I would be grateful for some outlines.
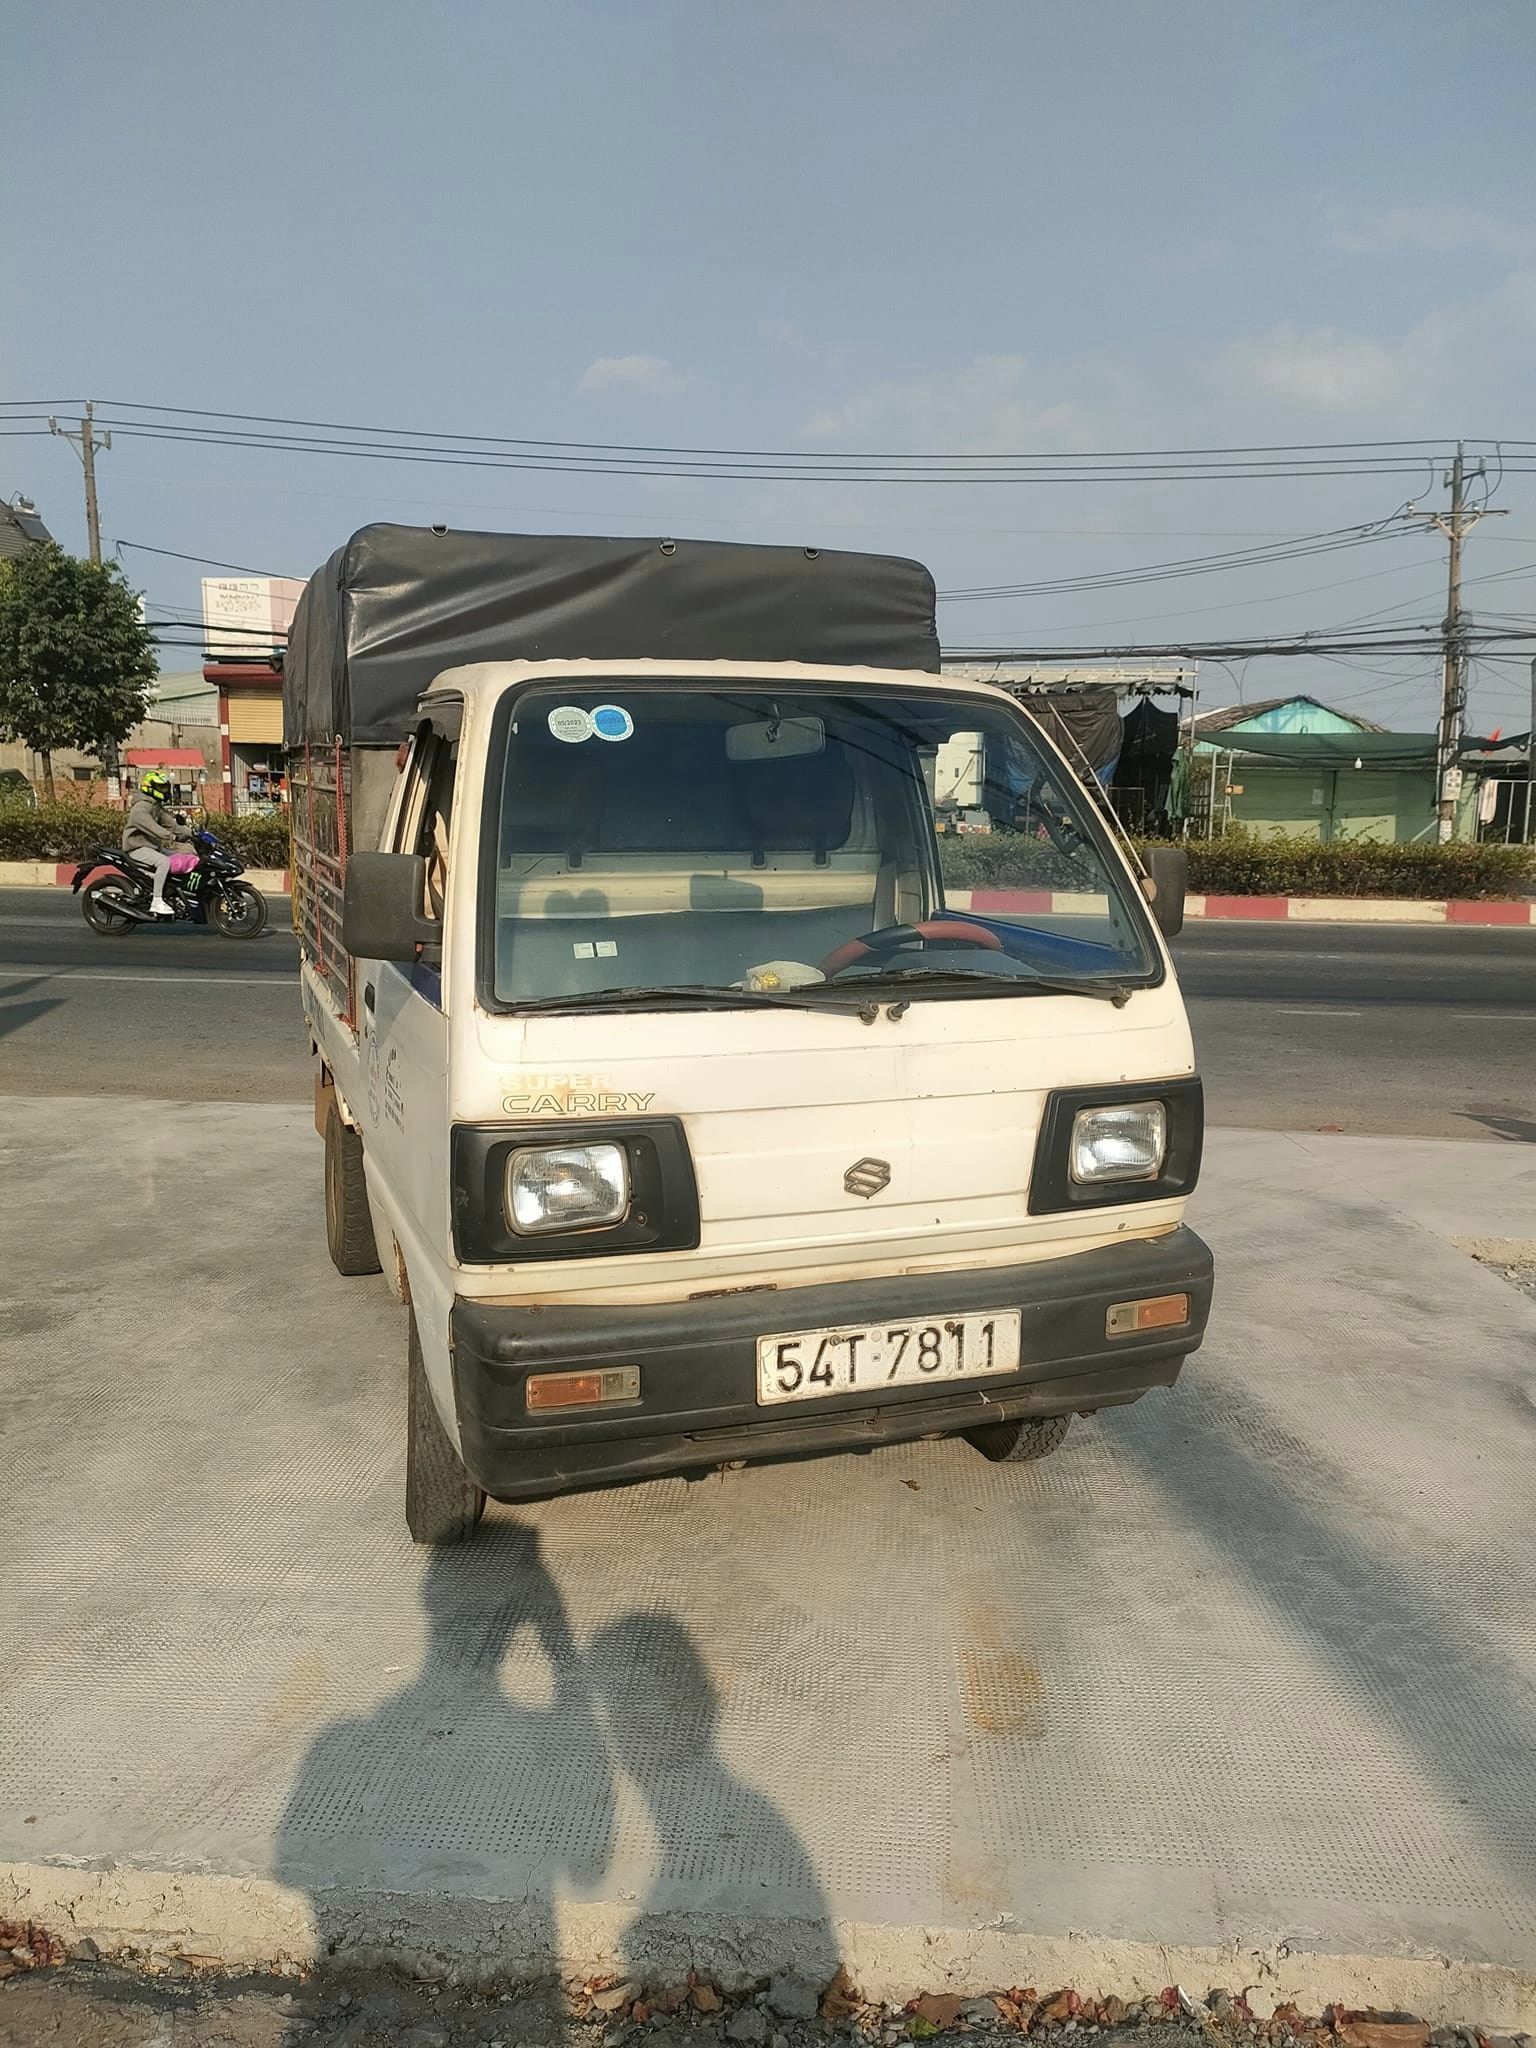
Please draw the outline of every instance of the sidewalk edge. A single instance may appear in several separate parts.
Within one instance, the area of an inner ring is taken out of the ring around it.
[[[1216,920],[1360,924],[1375,923],[1422,926],[1471,925],[1536,928],[1536,901],[1525,900],[1321,898],[1297,896],[1241,896],[1191,893],[1185,900],[1185,920]],[[949,909],[1018,914],[1084,915],[1084,897],[1043,891],[991,889],[959,890],[945,892]]]
[[[1217,1945],[1184,1945],[1088,1935],[1033,1936],[1018,1928],[988,1929],[834,1921],[831,1931],[838,1954],[866,1996],[895,2003],[924,1990],[989,1991],[1018,1982],[1133,1998],[1155,1996],[1172,1983],[1200,1998],[1210,1986],[1257,1987],[1274,2003],[1289,1999],[1310,2013],[1337,2002],[1351,2009],[1407,2010],[1434,2025],[1473,2022],[1490,2032],[1536,2031],[1536,1970],[1441,1956],[1333,1954],[1298,1949],[1293,1938],[1254,1934]],[[658,1979],[694,1968],[729,1985],[802,1965],[812,1931],[805,1922],[744,1920],[718,1913],[647,1917],[643,1945],[632,1940],[633,1904],[565,1904],[556,1912],[558,1954],[549,1954],[547,1912],[520,1899],[328,1889],[319,1892],[327,1949],[355,1964],[483,1986],[551,1970],[592,1975],[617,1968]],[[0,1861],[0,1917],[34,1921],[70,1945],[88,1936],[104,1954],[145,1959],[186,1955],[214,1968],[304,1970],[316,1961],[315,1896],[266,1879],[114,1865],[108,1868]]]
[[[1472,925],[1536,929],[1536,900],[1443,900],[1240,896],[1192,893],[1186,900],[1186,919],[1277,922],[1382,923],[1417,925]],[[999,913],[1085,915],[1092,901],[1078,893],[1002,889],[948,890],[946,898],[949,909]],[[70,887],[78,862],[0,861],[0,887]],[[292,883],[289,870],[247,869],[245,878],[266,894],[288,894]]]

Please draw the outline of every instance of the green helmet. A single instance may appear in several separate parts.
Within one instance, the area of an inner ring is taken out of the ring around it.
[[[142,777],[140,785],[141,792],[156,802],[161,803],[169,802],[172,795],[172,785],[170,777],[165,772],[158,770],[151,770]]]

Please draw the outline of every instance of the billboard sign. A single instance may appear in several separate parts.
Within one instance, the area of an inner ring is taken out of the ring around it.
[[[203,619],[206,657],[211,660],[235,660],[268,661],[285,647],[294,609],[304,586],[300,579],[257,576],[202,578]]]

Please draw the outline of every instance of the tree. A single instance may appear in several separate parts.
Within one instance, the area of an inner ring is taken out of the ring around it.
[[[121,742],[144,715],[158,670],[153,642],[139,612],[138,602],[117,563],[96,564],[73,557],[49,541],[0,564],[0,737],[18,740],[41,756],[45,795],[55,798],[51,754],[59,747],[73,747],[99,755],[110,743]]]

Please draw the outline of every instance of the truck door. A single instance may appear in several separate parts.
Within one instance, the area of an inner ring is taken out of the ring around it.
[[[365,1148],[371,1165],[370,1190],[385,1213],[406,1257],[419,1323],[435,1322],[428,1273],[446,1273],[450,1225],[447,1160],[447,1024],[442,948],[436,958],[412,963],[358,962],[358,1009],[366,1091]],[[439,713],[416,733],[386,850],[423,855],[427,862],[426,914],[442,922],[450,863],[458,744],[457,718]],[[389,1249],[381,1242],[380,1253],[388,1265]]]

